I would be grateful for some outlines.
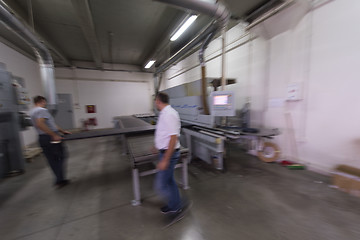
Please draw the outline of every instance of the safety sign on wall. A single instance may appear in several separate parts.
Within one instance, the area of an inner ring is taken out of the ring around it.
[[[87,113],[96,113],[96,106],[94,105],[86,105],[86,109]]]

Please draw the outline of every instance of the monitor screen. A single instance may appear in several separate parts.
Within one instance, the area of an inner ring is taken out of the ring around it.
[[[214,96],[214,103],[212,104],[217,105],[225,105],[229,104],[229,95],[218,95]]]

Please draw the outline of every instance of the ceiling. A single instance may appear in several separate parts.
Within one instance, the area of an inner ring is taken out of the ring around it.
[[[157,60],[156,64],[159,65],[188,42],[202,29],[211,22],[211,18],[201,14],[194,24],[175,42],[169,42],[170,36],[190,12],[185,10],[151,0],[12,0],[3,0],[12,10],[30,26],[33,26],[35,32],[51,51],[55,66],[67,66],[80,67],[85,62],[89,67],[104,69],[104,63],[134,65],[142,69],[148,60],[153,58]],[[232,15],[229,26],[233,26],[241,19],[250,22],[266,10],[263,6],[268,7],[283,1],[275,0],[223,0],[224,4],[228,7]],[[30,57],[35,58],[32,49],[16,35],[0,24],[0,41],[12,47]]]

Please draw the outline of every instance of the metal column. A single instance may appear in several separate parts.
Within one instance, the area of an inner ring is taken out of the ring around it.
[[[133,186],[134,200],[131,201],[132,205],[135,206],[139,206],[141,203],[140,187],[139,176],[139,172],[137,168],[133,168],[132,170]]]

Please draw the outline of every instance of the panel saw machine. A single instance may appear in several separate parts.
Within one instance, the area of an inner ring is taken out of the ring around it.
[[[236,117],[236,113],[239,112],[236,108],[235,101],[235,95],[233,91],[212,91],[208,99],[210,114],[208,115],[203,114],[203,105],[201,96],[181,96],[181,92],[185,92],[182,85],[164,91],[169,95],[171,106],[179,112],[182,124],[182,133],[181,140],[182,144],[188,148],[189,159],[198,158],[212,165],[218,170],[224,170],[225,141],[229,142],[242,143],[246,141],[250,147],[248,153],[256,155],[262,160],[267,162],[274,161],[279,155],[279,150],[275,144],[264,140],[270,139],[279,134],[278,129],[249,128],[250,113],[249,102],[240,110],[240,117],[237,119],[239,124],[230,126],[227,122],[228,117]]]

